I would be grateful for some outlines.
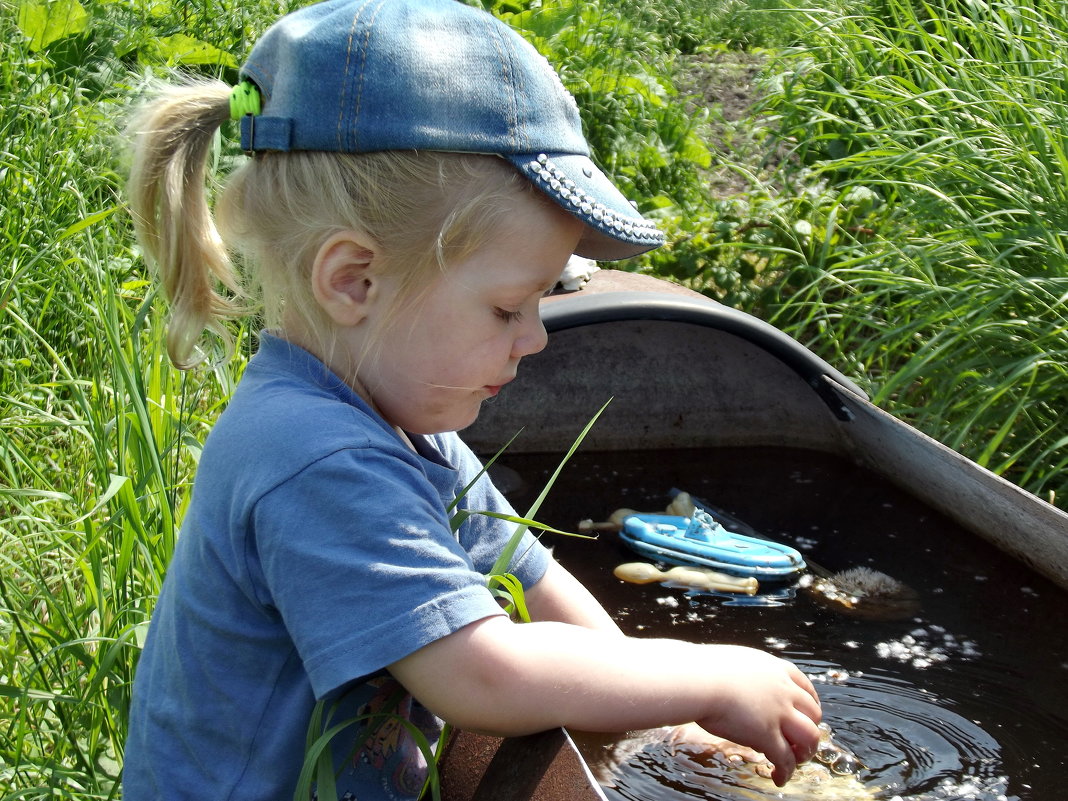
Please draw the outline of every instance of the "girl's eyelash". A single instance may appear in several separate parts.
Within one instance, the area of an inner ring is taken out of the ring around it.
[[[522,318],[522,313],[519,311],[510,311],[499,307],[495,307],[494,312],[499,318],[506,322],[519,322]]]

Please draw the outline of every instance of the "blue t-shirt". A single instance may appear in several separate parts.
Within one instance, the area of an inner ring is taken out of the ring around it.
[[[206,441],[184,524],[152,620],[136,675],[124,771],[125,800],[188,799],[287,801],[292,797],[303,760],[309,716],[317,698],[338,703],[335,721],[393,706],[403,692],[383,668],[472,622],[503,612],[486,588],[484,578],[515,526],[473,514],[454,535],[445,508],[482,468],[455,433],[412,438],[417,454],[354,393],[308,352],[266,333],[233,397]],[[339,766],[338,793],[364,801],[417,798],[426,768],[405,726],[388,716],[354,754],[355,728],[333,742]],[[511,569],[529,587],[547,569],[547,551],[528,534]],[[510,513],[512,509],[485,476],[468,491],[459,508]],[[434,740],[439,723],[409,697],[403,697],[399,709]]]

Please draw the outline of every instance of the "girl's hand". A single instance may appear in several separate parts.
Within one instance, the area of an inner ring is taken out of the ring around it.
[[[747,746],[740,745],[731,741],[710,733],[695,723],[688,723],[667,730],[666,739],[673,746],[696,757],[703,758],[710,757],[734,766],[748,763],[766,766],[766,775],[770,775],[773,766],[767,760],[763,754]]]
[[[793,664],[761,651],[739,646],[708,646],[717,652],[716,674],[717,698],[709,705],[712,713],[696,721],[704,730],[732,741],[745,743],[762,752],[775,765],[770,778],[780,787],[787,782],[798,764],[813,758],[818,746],[821,711],[818,695],[808,678]]]
[[[595,778],[601,785],[612,785],[618,778],[622,765],[643,749],[652,744],[668,744],[670,754],[683,753],[702,764],[716,763],[728,767],[738,767],[749,764],[753,773],[768,778],[774,768],[763,755],[748,747],[734,743],[711,734],[693,722],[677,726],[610,734],[568,730]]]

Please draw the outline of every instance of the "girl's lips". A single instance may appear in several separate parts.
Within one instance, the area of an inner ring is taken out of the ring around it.
[[[483,388],[492,396],[496,396],[500,392],[504,385],[508,383],[513,379],[509,378],[508,380],[499,385],[488,385]]]

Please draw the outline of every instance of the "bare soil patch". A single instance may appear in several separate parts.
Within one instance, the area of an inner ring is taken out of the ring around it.
[[[693,110],[707,109],[709,113],[704,136],[706,144],[713,153],[713,163],[707,176],[710,190],[716,197],[727,197],[743,193],[750,187],[751,180],[743,173],[765,176],[779,160],[769,152],[766,132],[757,108],[762,96],[760,78],[768,59],[760,54],[734,51],[695,54],[679,65],[676,85],[685,103]],[[743,165],[745,170],[738,170],[737,165]]]

